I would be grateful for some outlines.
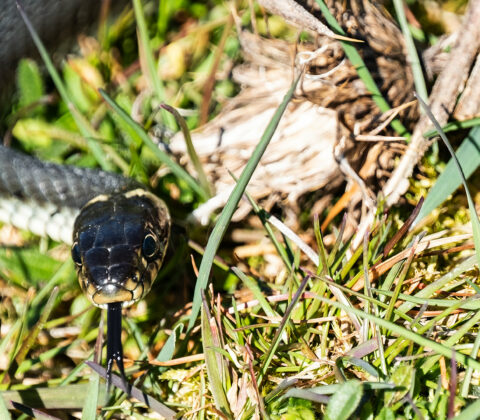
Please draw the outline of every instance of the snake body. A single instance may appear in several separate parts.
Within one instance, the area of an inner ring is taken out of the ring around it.
[[[73,166],[67,166],[41,161],[0,145],[0,220],[42,236],[48,236],[55,240],[71,244],[73,236],[72,232],[74,221],[80,210],[88,201],[102,194],[110,194],[121,191],[128,191],[142,186],[133,180],[115,174],[93,169],[82,168]]]
[[[85,294],[94,305],[108,310],[107,325],[107,372],[111,373],[112,365],[115,360],[124,378],[121,338],[121,308],[132,304],[142,298],[150,289],[164,258],[170,234],[170,216],[165,203],[134,180],[99,170],[59,165],[38,160],[0,145],[0,221],[72,244],[72,257],[75,263],[80,285]]]

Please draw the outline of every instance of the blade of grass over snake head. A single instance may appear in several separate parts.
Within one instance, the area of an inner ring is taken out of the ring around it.
[[[300,74],[294,81],[279,107],[277,109],[262,136],[251,157],[247,163],[224,208],[209,238],[199,270],[194,294],[192,310],[188,326],[188,332],[192,329],[197,318],[201,307],[201,291],[206,288],[214,258],[233,215],[242,196],[255,170],[269,143],[273,136],[283,114],[293,95],[301,76]]]

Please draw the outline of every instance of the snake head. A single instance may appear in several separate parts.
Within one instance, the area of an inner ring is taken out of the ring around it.
[[[171,222],[168,210],[164,202],[152,194],[142,189],[131,190],[110,195],[101,195],[91,200],[82,208],[74,226],[72,256],[76,266],[80,286],[94,305],[105,308],[112,303],[121,303],[124,308],[139,300],[148,293],[163,261],[168,243]]]

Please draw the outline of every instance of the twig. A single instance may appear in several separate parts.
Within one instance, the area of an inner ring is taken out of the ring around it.
[[[433,114],[441,125],[445,124],[455,105],[458,94],[463,88],[470,69],[480,46],[480,1],[471,1],[466,12],[465,21],[460,30],[455,46],[452,50],[451,56],[449,61],[437,79],[430,96],[430,106]],[[417,163],[422,157],[431,143],[423,137],[423,133],[431,127],[431,122],[426,115],[422,115],[416,126],[410,143],[398,166],[384,187],[383,192],[388,206],[394,205],[406,191],[409,185],[408,179]]]

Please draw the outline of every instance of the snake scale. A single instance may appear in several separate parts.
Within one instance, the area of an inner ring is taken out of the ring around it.
[[[164,258],[169,239],[171,220],[166,204],[134,180],[99,170],[60,165],[42,161],[0,145],[0,221],[71,244],[71,251],[81,288],[94,305],[107,309],[107,381],[109,385],[114,361],[125,380],[121,336],[121,309],[141,299],[150,289]]]

